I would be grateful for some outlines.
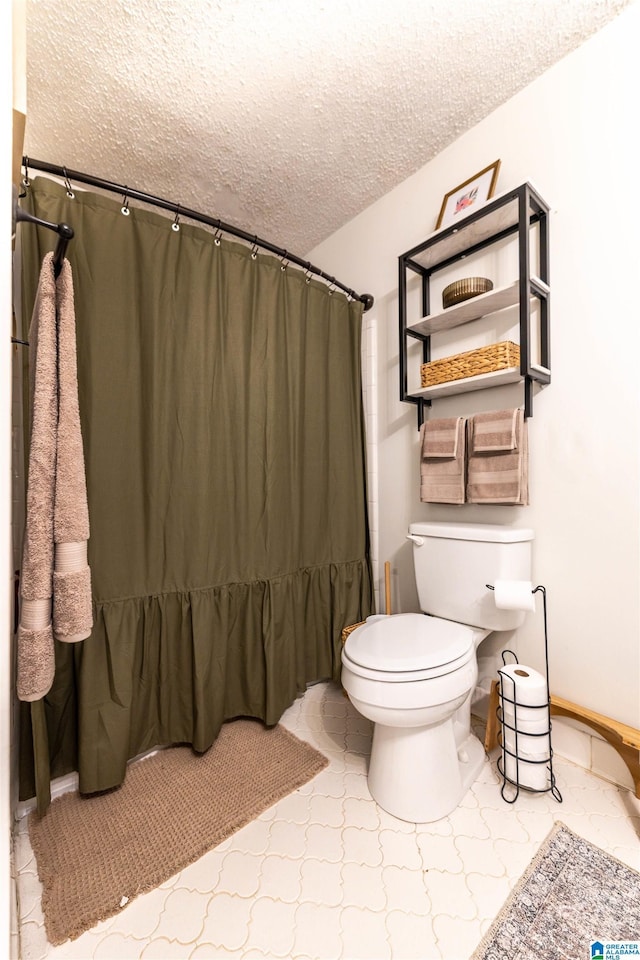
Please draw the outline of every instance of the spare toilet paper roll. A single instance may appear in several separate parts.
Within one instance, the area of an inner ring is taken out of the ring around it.
[[[504,743],[509,751],[524,759],[531,760],[536,760],[549,756],[549,747],[548,726],[535,733],[523,732],[520,727],[513,728],[505,725],[503,733]]]
[[[528,611],[535,611],[535,603],[532,583],[528,581],[504,580],[496,580],[494,584],[494,596],[496,607],[502,609]]]
[[[550,772],[548,760],[541,758],[536,762],[520,759],[516,760],[510,753],[506,753],[504,767],[507,780],[524,788],[536,791],[546,791],[550,786]]]
[[[550,756],[550,741],[547,735],[550,727],[547,684],[544,676],[532,668],[519,664],[512,664],[500,669],[501,699],[503,722],[502,738],[507,751],[503,760],[506,777],[513,782],[518,781],[521,786],[536,790],[546,790],[549,784],[549,774],[547,762]]]
[[[504,743],[508,751],[521,759],[535,761],[548,758],[549,752],[549,743],[547,735],[533,736],[513,731],[506,729],[504,736]]]
[[[524,734],[533,735],[547,732],[549,728],[549,717],[548,694],[546,679],[542,674],[530,667],[515,663],[499,669],[502,715],[507,728],[516,728]]]

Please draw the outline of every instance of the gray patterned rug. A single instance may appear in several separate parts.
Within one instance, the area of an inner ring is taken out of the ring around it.
[[[604,944],[611,941],[637,942],[640,938],[640,874],[570,831],[564,824],[557,822],[530,865],[510,895],[502,910],[472,956],[471,960],[585,960],[603,955],[594,943],[595,953],[590,949],[593,942]]]

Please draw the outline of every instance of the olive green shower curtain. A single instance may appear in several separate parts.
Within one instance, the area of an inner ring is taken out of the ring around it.
[[[63,187],[41,176],[31,184],[23,204],[43,220],[71,223],[76,233],[68,249],[75,289],[80,409],[84,441],[91,531],[89,558],[92,573],[95,627],[88,641],[56,647],[57,676],[50,694],[35,708],[32,731],[24,709],[21,742],[21,796],[33,796],[35,785],[32,738],[41,779],[78,769],[82,792],[103,790],[121,783],[128,759],[158,744],[189,742],[200,752],[209,748],[225,719],[246,714],[273,724],[309,681],[339,676],[340,631],[372,612],[372,585],[368,550],[360,366],[361,305],[269,257],[185,223],[175,232],[167,218],[141,208],[124,217],[119,201],[80,191],[71,200]],[[24,309],[30,315],[42,256],[57,240],[49,230],[22,225]]]

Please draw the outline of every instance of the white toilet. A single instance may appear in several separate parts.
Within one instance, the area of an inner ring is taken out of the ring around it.
[[[369,792],[384,810],[403,820],[418,823],[439,820],[455,809],[482,767],[485,757],[483,746],[470,730],[470,697],[478,679],[476,648],[490,632],[516,629],[524,620],[524,611],[497,609],[493,592],[486,587],[498,580],[531,580],[531,530],[504,526],[455,523],[413,523],[410,528],[419,601],[424,612],[371,617],[348,636],[342,652],[342,684],[355,708],[375,724],[368,776]]]

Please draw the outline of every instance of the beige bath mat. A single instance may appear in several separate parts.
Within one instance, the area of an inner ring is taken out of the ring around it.
[[[90,797],[69,793],[55,800],[42,820],[32,813],[29,828],[43,889],[42,904],[47,935],[52,945],[76,938],[99,921],[115,914],[131,899],[160,885],[256,817],[267,808],[311,779],[327,765],[328,759],[282,727],[267,728],[259,721],[243,719],[226,723],[215,743],[205,755],[196,755],[190,747],[173,747],[129,766],[124,784],[118,789]]]

